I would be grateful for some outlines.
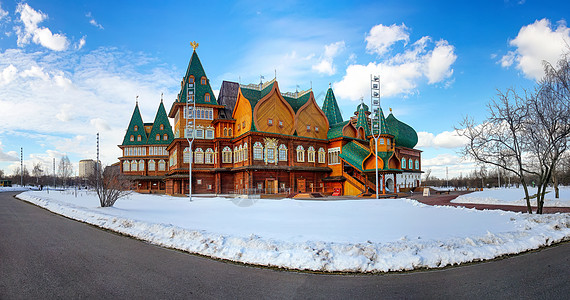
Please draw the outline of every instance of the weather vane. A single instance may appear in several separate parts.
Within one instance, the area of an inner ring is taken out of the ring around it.
[[[190,42],[190,44],[194,51],[196,50],[196,48],[200,45],[194,41],[192,42]]]

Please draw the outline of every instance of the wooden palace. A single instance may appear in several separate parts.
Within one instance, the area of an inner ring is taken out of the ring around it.
[[[177,98],[167,112],[161,100],[153,123],[143,123],[137,101],[122,144],[120,161],[121,172],[134,181],[134,189],[141,192],[156,192],[170,194],[187,194],[189,190],[189,163],[192,162],[192,192],[199,194],[264,194],[310,192],[340,195],[357,195],[375,193],[375,171],[377,161],[380,177],[379,191],[384,194],[420,186],[421,162],[421,151],[414,148],[419,138],[413,128],[395,118],[391,112],[386,119],[380,108],[380,136],[376,153],[370,129],[370,112],[368,106],[361,102],[350,120],[343,121],[333,90],[330,85],[321,108],[317,103],[312,90],[297,92],[282,92],[276,79],[260,84],[243,85],[223,80],[217,100],[212,90],[210,82],[194,49]],[[195,132],[186,130],[187,119],[194,119],[195,114]],[[188,98],[195,100],[195,109],[186,110]],[[190,150],[187,136],[193,134],[195,139]],[[195,88],[190,93],[188,86]],[[173,128],[169,119],[173,119]]]

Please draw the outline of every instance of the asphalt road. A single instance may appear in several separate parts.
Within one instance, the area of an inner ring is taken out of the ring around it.
[[[439,270],[377,275],[323,275],[282,271],[232,264],[158,247],[109,232],[53,214],[45,210],[14,198],[15,193],[0,193],[0,299],[100,298],[119,299],[175,298],[190,299],[227,299],[231,298],[266,299],[309,298],[313,299],[398,298],[448,298],[567,299],[570,294],[570,243],[504,259]]]

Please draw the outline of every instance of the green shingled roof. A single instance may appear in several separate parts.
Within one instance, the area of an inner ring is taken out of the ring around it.
[[[210,81],[206,75],[196,51],[194,51],[192,55],[185,75],[183,79],[183,85],[180,92],[179,97],[179,102],[186,103],[187,98],[188,84],[188,80],[190,75],[194,76],[195,85],[195,94],[196,104],[211,104],[218,105],[213,92],[210,85]],[[210,96],[210,102],[205,102],[205,95],[207,92]],[[206,77],[206,84],[202,86],[201,79],[202,77]]]
[[[327,118],[331,128],[335,124],[343,122],[342,116],[332,89],[329,86],[322,108],[322,110]]]
[[[332,139],[344,136],[342,131],[344,126],[345,126],[350,122],[348,121],[344,121],[344,122],[333,124],[335,125],[331,125],[327,134],[327,139]]]
[[[363,163],[364,159],[368,156],[370,152],[368,148],[354,141],[352,141],[343,146],[341,153],[339,156],[354,167],[363,172]]]
[[[416,131],[410,126],[398,120],[391,113],[386,119],[386,123],[390,130],[392,135],[394,135],[394,141],[396,146],[400,146],[410,148],[414,148],[418,141],[418,137]]]
[[[137,102],[134,110],[128,127],[122,145],[143,145],[147,143],[147,134],[146,136],[144,125]],[[138,136],[141,136],[141,140],[138,142]],[[133,137],[133,141],[129,140],[132,135]],[[138,128],[135,132],[135,125]]]
[[[366,114],[367,110],[368,107],[363,103],[362,103],[358,106],[358,110],[357,112],[358,114],[357,119],[357,123],[355,127],[358,129],[362,126],[365,130],[365,138],[370,135],[370,131]]]
[[[148,144],[157,145],[167,145],[171,143],[174,137],[171,126],[169,121],[162,101],[161,101],[150,132],[148,140]],[[167,140],[164,140],[164,134],[167,134],[168,138]],[[160,130],[160,125],[163,125],[164,130]],[[159,136],[159,140],[156,140],[157,133]]]

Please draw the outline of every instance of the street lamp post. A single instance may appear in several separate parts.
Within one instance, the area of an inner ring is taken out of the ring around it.
[[[379,191],[378,193],[379,186],[379,182],[378,159],[378,140],[380,136],[381,132],[380,107],[380,76],[376,75],[371,75],[371,109],[374,114],[372,118],[372,133],[375,143],[375,151],[374,155],[376,164],[375,172],[376,176],[376,199],[379,199]]]
[[[189,144],[189,158],[188,162],[189,166],[189,201],[192,201],[192,164],[193,158],[192,151],[192,147],[195,136],[195,125],[196,121],[195,104],[195,83],[190,81],[188,78],[187,94],[186,109],[186,126],[185,135],[187,140]],[[190,120],[190,112],[192,115],[192,120]],[[192,107],[192,110],[189,109]]]

